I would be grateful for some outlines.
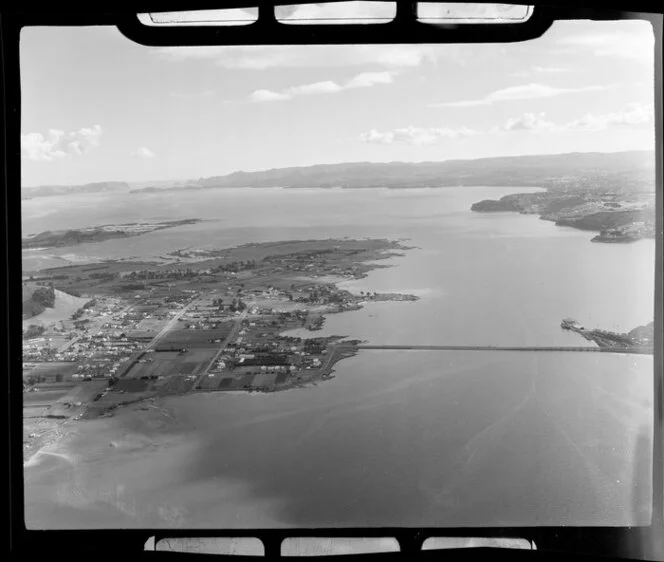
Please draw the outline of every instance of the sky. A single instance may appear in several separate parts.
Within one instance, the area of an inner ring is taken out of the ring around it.
[[[82,184],[99,181],[142,182],[193,179],[235,172],[327,163],[367,161],[437,161],[510,155],[654,149],[654,86],[653,35],[649,23],[638,21],[601,22],[558,22],[538,40],[512,44],[189,47],[151,48],[133,43],[113,27],[61,28],[25,28],[21,35],[22,131],[22,186]]]

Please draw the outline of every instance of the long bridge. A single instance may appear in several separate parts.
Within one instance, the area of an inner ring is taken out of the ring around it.
[[[501,351],[524,352],[592,352],[626,354],[653,354],[653,348],[649,347],[627,347],[623,348],[613,347],[567,346],[475,346],[453,345],[379,345],[361,344],[356,347],[361,350],[416,350],[439,351]]]

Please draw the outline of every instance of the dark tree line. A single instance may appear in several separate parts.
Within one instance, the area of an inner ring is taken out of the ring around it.
[[[79,319],[83,315],[85,311],[84,308],[79,308],[72,314],[71,319],[75,321]]]
[[[106,281],[115,279],[118,277],[118,273],[108,272],[103,272],[99,273],[93,273],[89,274],[89,278],[92,279],[97,279],[102,281]]]
[[[244,311],[247,307],[246,303],[239,298],[234,298],[230,304],[226,305],[223,304],[223,299],[213,299],[213,306],[217,307],[219,311],[227,310],[235,312],[236,311]]]
[[[45,328],[42,326],[32,324],[28,326],[28,327],[24,334],[25,339],[30,339],[38,337],[44,333]]]
[[[241,271],[254,269],[256,266],[256,261],[252,259],[253,260],[241,261],[234,261],[227,264],[221,264],[211,269],[212,273],[229,272],[233,273],[237,273]]]

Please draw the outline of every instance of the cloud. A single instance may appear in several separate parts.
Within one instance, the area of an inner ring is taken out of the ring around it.
[[[66,132],[55,129],[50,129],[45,137],[40,133],[21,134],[21,148],[22,156],[29,159],[39,161],[53,161],[75,155],[81,156],[87,154],[99,145],[99,139],[102,133],[102,129],[98,124],[90,128],[82,128],[76,131]]]
[[[652,105],[646,106],[632,102],[623,110],[599,115],[588,113],[582,117],[562,124],[555,124],[545,119],[545,113],[525,113],[520,117],[508,119],[504,125],[491,129],[491,133],[506,133],[523,131],[540,132],[593,131],[598,131],[616,128],[646,129],[650,128],[654,131],[654,109]]]
[[[131,158],[146,159],[152,159],[157,155],[149,149],[145,147],[139,147],[131,153]]]
[[[592,52],[595,56],[609,56],[651,63],[654,55],[654,36],[651,28],[648,23],[634,22],[629,22],[637,25],[632,27],[631,31],[626,30],[601,32],[574,35],[560,39],[558,43],[566,47],[574,47],[576,52],[580,49]]]
[[[313,68],[363,66],[376,64],[389,68],[415,67],[427,61],[432,62],[443,56],[451,60],[458,61],[459,49],[455,46],[415,45],[356,45],[322,46],[310,45],[308,46],[208,46],[186,47],[165,47],[152,49],[153,55],[166,61],[208,61],[218,66],[229,69],[262,70],[270,68]]]
[[[551,130],[555,129],[555,125],[551,122],[544,120],[545,115],[543,112],[538,114],[532,113],[527,113],[517,118],[511,118],[499,129],[506,132],[515,131],[536,131]]]
[[[382,144],[392,144],[397,143],[415,145],[427,145],[436,144],[443,140],[450,139],[456,139],[475,135],[477,132],[471,129],[464,127],[458,129],[444,128],[423,128],[410,126],[410,127],[395,129],[391,131],[381,132],[374,129],[359,136],[359,140],[365,143]]]
[[[395,72],[386,71],[382,72],[368,72],[358,74],[343,85],[340,85],[333,81],[324,81],[303,85],[291,87],[281,92],[276,92],[268,90],[258,90],[251,93],[249,99],[256,102],[277,101],[290,99],[296,96],[304,95],[337,93],[345,90],[370,87],[377,84],[388,84],[392,82],[392,77]]]
[[[289,96],[298,95],[333,93],[335,93],[345,89],[332,81],[323,81],[319,82],[290,88],[287,91]]]
[[[646,106],[634,103],[628,105],[626,109],[621,111],[600,115],[596,115],[589,113],[579,119],[570,122],[565,125],[563,129],[570,130],[602,130],[610,128],[652,128],[654,131],[654,109],[652,105]]]
[[[251,101],[261,102],[268,101],[274,101],[290,99],[291,96],[287,94],[284,94],[264,89],[260,89],[262,90],[257,90],[251,93],[250,96]]]
[[[359,135],[359,140],[365,143],[389,145],[396,144],[423,145],[433,145],[445,140],[453,140],[488,134],[558,133],[574,131],[598,131],[615,128],[649,129],[654,131],[654,113],[652,105],[644,106],[633,102],[620,111],[600,115],[588,114],[581,118],[561,124],[556,124],[546,119],[546,114],[542,112],[538,113],[527,112],[518,117],[508,119],[504,124],[484,131],[477,130],[466,127],[454,128],[424,128],[411,126],[382,132],[373,129]]]
[[[369,87],[378,84],[387,84],[392,83],[393,73],[386,71],[382,72],[366,72],[357,75],[346,84],[346,88],[354,88]]]
[[[547,98],[565,94],[604,90],[608,87],[599,85],[576,88],[556,88],[542,84],[532,83],[530,84],[510,87],[495,91],[483,98],[472,100],[466,100],[429,104],[429,107],[467,107],[489,105],[499,102],[529,99]]]

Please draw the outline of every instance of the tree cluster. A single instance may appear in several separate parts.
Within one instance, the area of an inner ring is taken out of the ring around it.
[[[37,303],[45,307],[53,308],[55,303],[55,293],[54,289],[51,285],[50,287],[41,287],[35,290],[32,294],[32,300]]]
[[[28,326],[28,327],[24,334],[24,339],[30,339],[38,337],[44,333],[45,328],[42,326],[32,324]]]

